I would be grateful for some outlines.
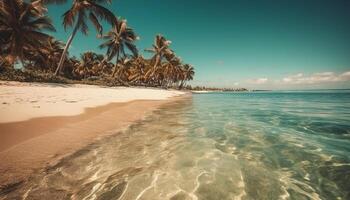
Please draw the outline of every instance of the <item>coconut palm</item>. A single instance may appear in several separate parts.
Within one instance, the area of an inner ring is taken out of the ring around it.
[[[149,67],[149,61],[145,59],[142,55],[138,55],[140,56],[134,58],[131,60],[132,64],[132,66],[129,70],[131,74],[129,78],[131,83],[140,85],[145,83],[145,76],[144,78],[148,65]]]
[[[107,48],[106,57],[107,61],[109,61],[115,57],[116,57],[116,65],[118,64],[120,56],[126,57],[125,48],[127,48],[134,56],[138,56],[138,51],[135,42],[138,38],[135,33],[133,29],[127,26],[127,24],[126,20],[122,20],[118,22],[118,26],[112,28],[112,30],[102,37],[103,39],[108,40],[101,44],[100,46],[101,50],[103,48]],[[116,67],[112,74],[112,77],[114,77],[116,73],[117,67]]]
[[[183,79],[182,72],[182,62],[180,58],[176,57],[170,62],[170,63],[172,67],[171,70],[169,80],[171,85],[172,84],[176,84]]]
[[[93,58],[93,59],[92,65],[91,72],[93,76],[99,76],[103,73],[103,69],[107,63],[104,59],[104,55],[100,54],[95,54]]]
[[[169,50],[169,46],[171,43],[172,42],[168,40],[167,41],[165,37],[161,35],[157,35],[155,38],[153,46],[154,47],[150,49],[146,49],[145,51],[154,53],[153,57],[150,59],[152,60],[154,64],[152,69],[147,72],[145,76],[148,79],[153,76],[155,72],[156,72],[158,67],[161,63],[162,59],[165,54],[170,54],[171,52],[170,48]]]
[[[104,77],[106,76],[110,76],[110,74],[112,74],[113,69],[115,65],[111,62],[106,61],[106,60],[103,56],[103,58],[99,63],[97,67],[98,67],[100,74],[100,76]]]
[[[63,24],[65,29],[69,28],[74,26],[73,31],[67,42],[63,53],[57,68],[54,75],[58,75],[62,68],[66,57],[66,53],[72,42],[78,30],[80,30],[83,34],[87,35],[88,33],[87,16],[97,30],[99,35],[101,35],[103,30],[98,18],[103,19],[113,26],[117,25],[117,19],[113,13],[103,6],[99,5],[99,3],[110,3],[112,0],[74,0],[72,6],[69,10],[64,13],[63,18]]]
[[[30,63],[26,64],[26,68],[33,70],[49,71],[50,72],[54,71],[59,59],[60,59],[61,55],[63,51],[63,46],[64,44],[59,41],[55,40],[54,38],[50,38],[47,42],[42,44],[42,46],[35,51],[31,51],[23,53],[29,62]]]
[[[34,52],[33,58],[37,58],[33,60],[43,64],[42,65],[38,65],[36,66],[41,66],[46,70],[50,71],[50,72],[54,71],[57,66],[57,64],[63,52],[64,43],[51,37],[51,38],[38,49],[38,51]]]
[[[47,12],[47,8],[45,6],[46,4],[50,4],[52,3],[59,4],[64,3],[68,0],[31,0],[31,3],[34,8],[41,14],[45,14]]]
[[[74,56],[69,58],[68,58],[66,62],[65,67],[63,71],[63,72],[66,78],[67,77],[73,79],[81,79],[80,75],[77,75],[75,71],[78,67],[80,65],[80,61]]]
[[[164,74],[164,79],[161,83],[162,86],[164,87],[168,87],[178,83],[179,79],[180,81],[182,77],[181,78],[182,71],[181,69],[182,63],[181,59],[173,55],[172,59],[169,61],[164,63],[162,69],[162,70]]]
[[[93,52],[89,51],[86,52],[82,54],[81,55],[79,64],[75,66],[74,72],[81,78],[86,78],[91,75],[92,75],[92,71],[91,71],[93,67],[95,59],[97,54]]]
[[[42,46],[42,44],[49,40],[50,36],[42,31],[55,31],[50,19],[46,16],[42,15],[33,7],[31,3],[27,3],[21,0],[2,0],[0,7],[0,33],[2,52],[7,52],[8,59],[12,66],[19,59],[23,65],[25,57],[25,52],[33,51],[36,50]]]
[[[131,60],[125,57],[124,57],[120,59],[116,65],[114,70],[117,80],[124,85],[130,86],[128,85],[130,75],[129,70],[131,68],[132,64]]]
[[[62,55],[63,51],[64,43],[60,41],[53,38],[51,38],[48,42],[45,49],[47,51],[46,55],[47,55],[49,67],[52,71],[57,67],[57,63],[58,63],[60,58]]]
[[[184,76],[183,80],[182,80],[180,85],[179,88],[182,89],[186,81],[188,81],[193,80],[195,73],[193,66],[192,66],[188,64],[184,64],[183,67],[183,78]]]

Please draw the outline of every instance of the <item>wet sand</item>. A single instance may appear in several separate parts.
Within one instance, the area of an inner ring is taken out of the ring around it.
[[[0,148],[1,146],[0,159],[0,182],[3,187],[7,185],[17,183],[22,181],[35,170],[40,169],[47,165],[53,164],[63,157],[104,136],[110,135],[127,128],[132,123],[142,119],[146,114],[151,112],[167,101],[134,101],[127,103],[114,103],[100,107],[87,109],[85,113],[77,116],[67,117],[54,117],[38,118],[22,122],[0,124],[1,135]]]
[[[56,162],[36,171],[25,182],[9,185],[0,191],[0,199],[116,199],[133,200],[150,199],[154,200],[175,199],[288,199],[349,199],[350,184],[348,176],[350,170],[349,159],[349,113],[349,94],[336,95],[320,94],[312,94],[302,95],[293,93],[289,94],[268,93],[240,94],[221,93],[217,94],[194,95],[188,99],[170,102],[161,106],[143,119],[134,123],[126,129],[115,134],[104,137],[75,151]],[[315,106],[319,100],[333,103],[324,110],[319,110],[320,106]],[[303,102],[297,106],[289,102],[297,99]],[[346,110],[336,110],[340,103],[345,106]],[[316,113],[323,115],[324,123],[313,123],[323,119]],[[302,110],[301,115],[295,115],[296,110]],[[343,124],[332,124],[335,120]]]
[[[0,123],[0,193],[11,187],[24,181],[33,173],[48,166],[53,165],[61,159],[66,156],[73,153],[87,145],[93,143],[106,136],[116,134],[121,131],[126,129],[132,124],[143,119],[146,116],[165,104],[182,97],[176,97],[168,98],[167,100],[135,100],[127,102],[110,103],[106,105],[89,108],[85,108],[84,113],[71,116],[53,116],[39,117],[22,121],[17,121]]]
[[[58,157],[49,158],[50,162],[44,164],[33,171],[34,173],[28,174],[28,178],[18,179],[7,184],[0,191],[0,199],[87,199],[91,195],[100,197],[100,193],[95,186],[96,181],[104,180],[106,187],[113,187],[113,194],[109,193],[102,198],[105,199],[120,198],[129,181],[119,182],[124,177],[132,178],[135,174],[143,177],[142,181],[135,190],[130,190],[134,195],[125,194],[126,199],[143,199],[150,188],[148,184],[152,185],[154,178],[158,179],[158,171],[155,175],[148,176],[157,166],[168,167],[166,163],[160,162],[169,152],[164,150],[164,148],[168,149],[166,143],[170,141],[181,140],[183,135],[176,124],[182,120],[176,116],[170,115],[163,117],[159,114],[169,109],[176,109],[184,107],[190,103],[192,99],[190,95],[185,95],[173,98],[167,101],[148,101],[145,103],[156,103],[155,108],[151,112],[147,112],[142,118],[121,131],[117,129],[110,131],[97,139],[89,141],[89,143],[80,147],[68,154]],[[168,130],[169,132],[160,129],[164,123],[171,123],[175,126]],[[69,188],[75,191],[68,191],[61,188],[67,187],[66,183],[75,188]],[[49,191],[41,187],[45,186],[50,187]],[[137,102],[138,105],[146,102]],[[65,171],[67,166],[70,171]],[[145,189],[141,189],[144,185]]]

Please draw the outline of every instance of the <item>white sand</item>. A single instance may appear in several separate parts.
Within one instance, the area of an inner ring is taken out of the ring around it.
[[[77,115],[83,113],[85,108],[100,106],[118,102],[126,102],[136,100],[164,100],[174,96],[182,95],[184,92],[173,90],[150,89],[142,88],[114,87],[105,87],[86,85],[73,85],[59,84],[37,83],[30,83],[10,82],[0,81],[0,123],[23,121],[26,120],[39,117],[56,116],[68,116]]]

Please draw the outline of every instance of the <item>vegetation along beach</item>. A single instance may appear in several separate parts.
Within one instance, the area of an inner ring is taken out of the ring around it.
[[[246,1],[242,0],[183,0],[175,1],[151,0],[0,0],[0,200],[59,200],[63,199],[82,200],[222,200],[228,199],[241,200],[350,200],[350,25],[350,2],[346,0],[323,0],[317,1],[287,0]]]

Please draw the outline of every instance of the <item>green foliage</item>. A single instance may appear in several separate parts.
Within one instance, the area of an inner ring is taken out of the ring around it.
[[[45,73],[41,73],[37,71],[26,71],[10,68],[3,68],[1,69],[0,70],[0,80],[7,81],[11,81],[30,82],[40,82],[59,83],[69,83],[69,79],[67,79],[63,77],[56,77],[52,74]]]
[[[171,42],[161,35],[157,35],[151,49],[145,49],[153,54],[149,60],[140,55],[135,43],[138,38],[133,29],[127,26],[126,20],[117,17],[107,9],[96,3],[105,3],[109,0],[95,1],[91,0],[73,1],[72,6],[63,16],[63,24],[64,28],[75,26],[75,29],[87,34],[87,16],[101,35],[103,28],[97,17],[106,20],[113,28],[104,36],[99,35],[98,39],[104,39],[99,47],[107,49],[106,55],[100,55],[93,52],[84,52],[79,59],[69,56],[68,47],[73,37],[65,44],[46,33],[47,30],[54,31],[55,29],[51,23],[45,4],[50,3],[66,3],[66,0],[38,0],[34,1],[14,0],[1,0],[0,5],[0,43],[3,48],[0,49],[0,80],[35,82],[74,83],[95,84],[113,86],[119,85],[130,86],[144,86],[170,88],[191,88],[186,83],[192,80],[195,74],[194,69],[191,65],[183,63],[170,47]],[[16,70],[12,67],[19,62],[22,66],[22,70]],[[61,77],[54,74],[61,70]],[[115,63],[110,62],[115,57]]]

